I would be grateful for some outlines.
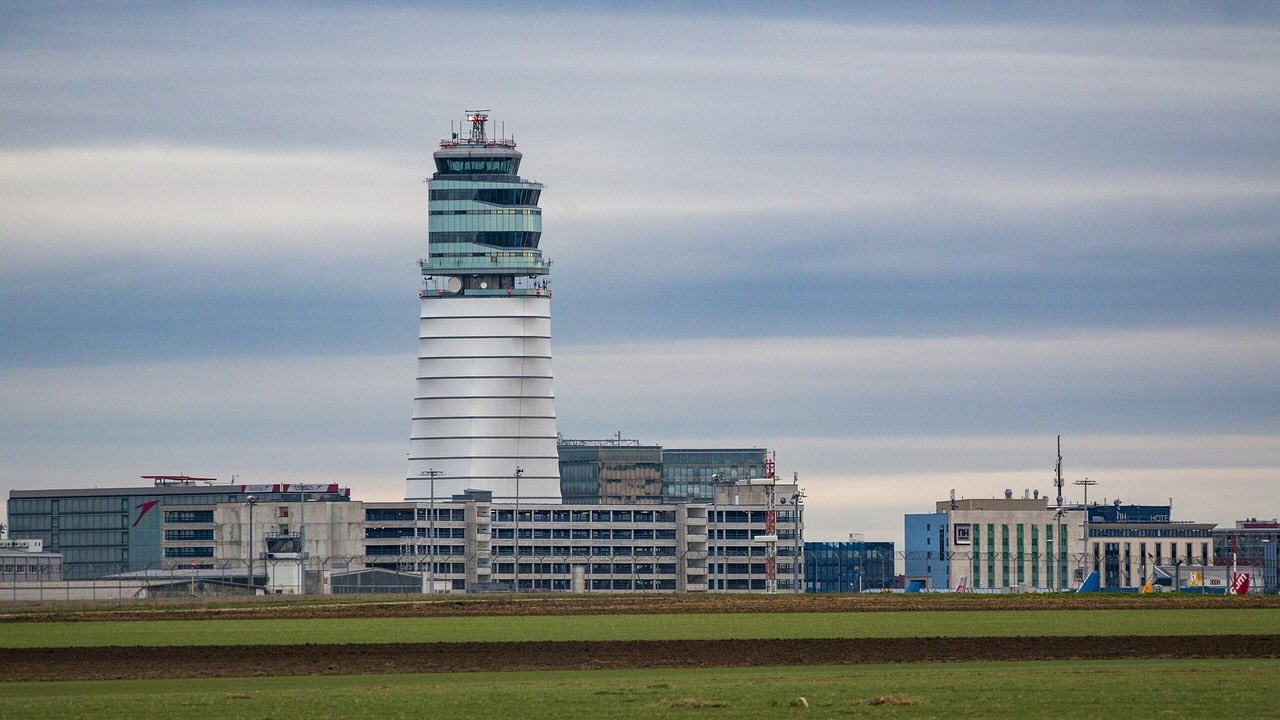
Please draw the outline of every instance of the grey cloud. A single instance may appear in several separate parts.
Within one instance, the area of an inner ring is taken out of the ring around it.
[[[140,462],[251,468],[265,476],[299,472],[399,477],[408,374],[363,365],[362,355],[413,358],[415,260],[426,248],[423,188],[434,142],[471,102],[494,108],[526,152],[525,175],[546,181],[544,249],[555,259],[556,345],[562,427],[568,433],[634,432],[678,445],[681,437],[747,438],[761,445],[809,435],[854,449],[797,444],[796,469],[821,465],[829,507],[846,509],[860,500],[841,483],[865,484],[869,496],[913,474],[873,448],[856,438],[1087,434],[1207,436],[1216,464],[1235,447],[1224,433],[1274,438],[1277,418],[1277,149],[1280,56],[1274,6],[1033,4],[1008,15],[981,8],[901,10],[896,2],[852,11],[811,3],[786,8],[668,5],[648,13],[574,6],[551,17],[502,3],[484,9],[490,26],[511,15],[503,52],[475,54],[472,35],[439,31],[474,19],[452,6],[183,6],[179,8],[6,6],[0,32],[0,133],[6,156],[23,159],[1,179],[0,372],[51,392],[93,379],[115,388],[92,417],[119,421],[99,444],[65,445],[83,431],[34,396],[0,414],[6,460],[2,482],[59,481],[59,471],[83,473],[95,454],[117,475],[158,470]],[[1013,472],[1008,448],[981,439],[959,472]],[[1112,465],[1136,478],[1155,463],[1135,439]],[[173,376],[206,359],[221,400]],[[137,173],[133,161],[149,148],[163,148],[162,171]],[[170,369],[110,376],[111,366],[149,361]],[[90,170],[50,160],[48,152],[110,163]],[[295,370],[292,358],[355,356]],[[111,412],[134,397],[146,399],[141,414]],[[172,418],[208,406],[207,423]],[[679,338],[710,338],[690,356]],[[240,158],[238,169],[218,169],[217,156]],[[238,426],[239,402],[255,419]],[[921,455],[926,471],[947,470]]]

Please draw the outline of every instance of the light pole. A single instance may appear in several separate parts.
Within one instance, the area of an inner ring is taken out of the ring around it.
[[[519,550],[520,494],[520,480],[523,474],[523,469],[517,465],[514,472],[515,484],[515,501],[513,562],[514,576],[514,592],[519,592],[519,579],[520,570],[519,566],[520,560]]]
[[[1058,556],[1053,558],[1053,553],[1048,553],[1049,557],[1046,564],[1047,569],[1056,579],[1057,590],[1063,591],[1067,590],[1067,580],[1063,577],[1066,561],[1069,556],[1069,540],[1060,529],[1066,528],[1062,521],[1067,512],[1066,507],[1060,506],[1055,513],[1055,531],[1058,536]]]
[[[434,579],[435,527],[434,488],[434,479],[443,472],[429,467],[426,471],[419,472],[421,476],[428,476],[430,485],[429,514],[428,561],[429,592],[434,594],[435,590]]]
[[[1089,562],[1091,553],[1089,545],[1089,507],[1087,498],[1088,488],[1097,485],[1098,481],[1093,481],[1086,477],[1082,480],[1076,480],[1073,484],[1084,487],[1084,519],[1083,524],[1084,560],[1086,568],[1089,568]]]
[[[793,556],[793,573],[794,579],[793,591],[803,593],[805,589],[805,580],[802,565],[804,558],[802,536],[803,491],[798,489],[792,496],[793,512],[794,549]]]
[[[299,569],[300,573],[299,594],[306,594],[306,557],[305,534],[306,530],[305,521],[305,514],[306,494],[305,485],[299,483],[299,490],[300,505],[299,510]]]
[[[258,501],[257,497],[253,495],[249,495],[246,499],[248,510],[248,582],[250,589],[256,593],[256,581],[254,575],[254,546],[253,523],[254,507]]]
[[[708,578],[711,584],[710,591],[715,591],[717,583],[721,582],[721,575],[717,569],[717,560],[716,547],[714,542],[716,530],[712,527],[716,521],[718,488],[725,476],[720,473],[712,473],[712,479],[711,497],[712,501],[711,517],[708,519],[709,555],[711,559],[708,570]]]

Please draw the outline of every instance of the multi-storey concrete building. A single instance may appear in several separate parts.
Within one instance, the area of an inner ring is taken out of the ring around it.
[[[1230,565],[1234,562],[1238,567],[1255,570],[1263,566],[1265,551],[1268,546],[1280,545],[1280,519],[1268,519],[1250,518],[1236,521],[1233,527],[1220,527],[1213,529],[1211,533],[1214,553],[1213,562],[1218,565]]]
[[[935,513],[905,515],[906,580],[920,580],[929,588],[953,588],[1000,590],[1058,590],[1071,588],[1079,582],[1084,545],[1083,512],[1067,508],[1049,507],[1047,497],[1014,498],[1007,492],[1005,498],[963,499],[937,502]]]
[[[422,575],[423,588],[440,592],[514,590],[529,592],[769,591],[800,592],[803,573],[800,516],[796,505],[782,502],[799,494],[793,486],[770,483],[725,488],[722,505],[660,504],[626,507],[615,505],[524,505],[494,501],[487,492],[474,492],[438,502],[344,503],[258,501],[168,508],[164,521],[164,553],[176,565],[199,570],[224,568],[230,577],[253,578],[253,584],[286,593],[323,591],[331,575],[371,567]]]
[[[1092,504],[1088,506],[1088,545],[1085,552],[1085,570],[1098,572],[1102,589],[1141,587],[1157,576],[1156,567],[1165,568],[1158,573],[1165,576],[1181,575],[1180,566],[1195,566],[1200,568],[1213,565],[1214,547],[1212,534],[1215,524],[1171,520],[1171,507],[1167,505],[1127,505],[1116,502],[1112,504]]]
[[[1058,590],[1076,588],[1090,572],[1097,572],[1102,590],[1132,589],[1171,580],[1185,588],[1190,577],[1205,578],[1204,566],[1211,565],[1214,557],[1213,524],[1171,521],[1169,505],[1090,504],[1087,508],[1082,505],[1049,506],[1046,497],[1015,498],[1007,490],[1005,498],[938,501],[934,513],[905,515],[906,576],[933,588],[1032,590]],[[1214,583],[1226,587],[1225,575],[1214,578]]]
[[[163,514],[170,505],[201,506],[206,510],[219,503],[238,503],[253,495],[265,502],[305,496],[312,499],[340,502],[349,497],[349,491],[334,485],[295,484],[289,485],[217,485],[216,479],[171,475],[142,476],[154,484],[142,487],[121,487],[12,490],[7,502],[11,537],[41,540],[45,550],[63,555],[63,577],[69,580],[92,579],[114,574],[144,570],[177,557],[164,555],[161,539]]]

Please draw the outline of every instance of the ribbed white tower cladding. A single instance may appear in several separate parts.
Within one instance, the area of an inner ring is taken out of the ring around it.
[[[538,201],[542,185],[518,177],[521,156],[511,139],[487,137],[485,111],[468,111],[470,136],[442,141],[434,156],[437,171],[429,180],[429,258],[420,262],[425,280],[421,298],[420,347],[405,499],[449,498],[470,489],[491,491],[495,499],[546,502],[560,502],[556,425],[551,367],[549,266],[538,248],[541,226]]]

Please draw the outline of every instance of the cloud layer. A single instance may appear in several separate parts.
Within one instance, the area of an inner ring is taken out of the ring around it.
[[[951,486],[970,496],[1043,485],[1055,434],[1068,435],[1068,464],[1135,502],[1167,498],[1210,522],[1275,513],[1280,429],[1280,153],[1273,139],[1280,115],[1280,24],[1269,5],[1090,8],[1029,4],[1014,11],[869,3],[845,11],[811,5],[665,5],[640,13],[573,4],[551,14],[499,2],[486,7],[482,27],[504,27],[501,52],[475,52],[478,18],[454,6],[188,6],[156,8],[8,6],[0,15],[0,423],[0,486],[117,484],[137,475],[178,469],[267,480],[314,476],[357,485],[357,495],[393,499],[400,491],[415,338],[416,259],[426,252],[425,177],[434,143],[466,107],[489,107],[526,154],[523,173],[545,183],[543,247],[554,264],[557,389],[561,430],[570,435],[625,434],[668,444],[768,445],[810,485],[812,533],[823,538],[860,530],[897,534],[901,513],[928,509]]]

